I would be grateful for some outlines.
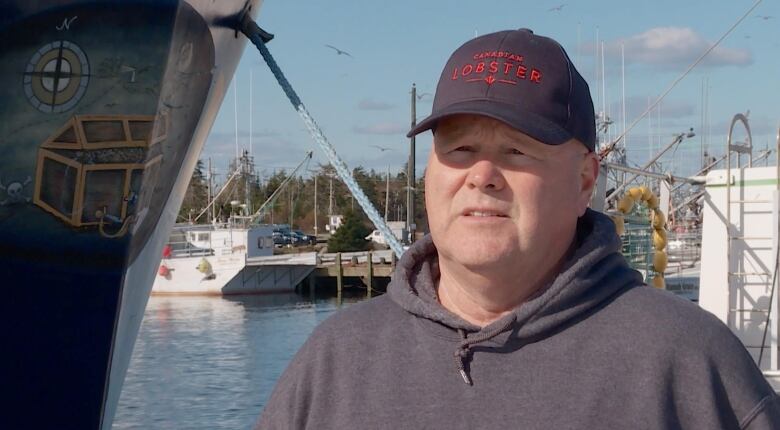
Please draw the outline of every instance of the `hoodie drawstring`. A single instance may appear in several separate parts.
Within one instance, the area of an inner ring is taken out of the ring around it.
[[[454,354],[456,363],[456,367],[464,381],[468,385],[474,385],[465,367],[466,361],[471,355],[471,346],[480,343],[487,341],[493,338],[507,330],[516,322],[516,315],[514,315],[502,325],[485,332],[480,332],[468,339],[466,332],[462,329],[457,329],[461,336],[462,340],[459,344]]]
[[[470,378],[465,369],[465,360],[469,357],[471,352],[465,330],[459,328],[458,331],[461,336],[462,340],[455,352],[454,357],[455,357],[456,367],[464,381],[468,385],[472,385],[472,382]]]

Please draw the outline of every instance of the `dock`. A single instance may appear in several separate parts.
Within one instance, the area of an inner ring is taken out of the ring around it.
[[[275,284],[287,282],[290,288],[300,293],[306,290],[312,295],[320,288],[336,288],[337,299],[341,298],[345,288],[365,288],[367,297],[385,292],[398,260],[391,250],[370,251],[338,253],[318,253],[314,252],[247,258],[244,272],[249,272],[251,276],[261,276],[272,277]],[[296,268],[299,275],[286,277],[285,273],[292,274]],[[289,268],[288,270],[279,272],[275,269]],[[305,275],[301,276],[301,269],[305,270]]]

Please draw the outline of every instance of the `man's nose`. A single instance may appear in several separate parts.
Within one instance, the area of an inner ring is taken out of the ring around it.
[[[467,180],[467,186],[470,188],[477,188],[481,190],[491,190],[495,191],[503,189],[506,184],[505,180],[501,171],[493,160],[482,160],[478,161],[471,166]]]

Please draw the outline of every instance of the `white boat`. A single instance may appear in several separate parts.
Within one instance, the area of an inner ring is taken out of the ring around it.
[[[702,248],[699,302],[701,307],[717,316],[738,336],[775,390],[780,392],[780,350],[778,342],[780,323],[778,319],[779,295],[777,291],[778,259],[778,225],[780,213],[779,166],[761,167],[744,167],[714,170],[706,176],[706,193],[704,199]]]
[[[282,277],[285,282],[273,282],[278,276],[269,278],[261,276],[263,268],[258,262],[269,260],[262,257],[272,257],[274,248],[273,237],[273,226],[260,224],[247,225],[248,217],[231,217],[228,223],[207,225],[181,225],[174,227],[170,240],[163,249],[162,256],[151,294],[160,295],[212,295],[255,294],[294,291],[295,285],[288,281],[289,277]],[[296,284],[302,280],[301,276],[295,276]],[[312,271],[301,270],[305,277]]]
[[[162,257],[152,289],[153,295],[238,295],[294,292],[312,273],[317,265],[317,254],[313,252],[274,256],[273,225],[251,224],[253,217],[245,216],[232,216],[227,223],[207,225],[181,225],[174,227],[169,241],[162,250]]]
[[[698,205],[694,213],[701,213],[701,237],[696,237],[697,229],[677,235],[669,248],[675,257],[676,268],[667,267],[667,253],[663,252],[658,260],[667,270],[668,279],[661,283],[666,288],[688,297],[726,324],[743,344],[772,387],[780,393],[780,295],[777,290],[780,265],[780,165],[759,167],[753,161],[767,157],[768,150],[754,160],[751,133],[747,116],[738,113],[732,119],[723,157],[713,161],[700,172],[707,175],[682,178],[634,169],[629,171],[659,180],[662,198],[660,208],[668,221],[673,180],[686,181],[695,186],[688,196],[683,195],[677,208],[692,204]],[[638,253],[640,262],[647,260],[648,270],[654,270],[655,259],[643,258],[651,245],[649,240],[645,250]],[[744,142],[732,143],[732,136],[736,127],[744,128]],[[780,153],[780,130],[778,130],[776,153]],[[725,168],[711,169],[723,160]],[[666,244],[666,233],[658,236],[664,239],[657,242]],[[669,280],[678,285],[671,289]],[[626,169],[612,164],[610,168]],[[700,250],[700,261],[695,257]],[[697,290],[691,289],[697,283]]]

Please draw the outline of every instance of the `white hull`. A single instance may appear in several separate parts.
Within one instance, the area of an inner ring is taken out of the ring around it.
[[[210,277],[197,269],[203,258],[198,256],[165,259],[160,263],[169,269],[169,276],[161,276],[159,270],[155,279],[152,294],[159,295],[191,295],[195,294],[204,295],[222,295],[225,288],[245,267],[245,253],[213,257],[208,258],[212,267],[212,273]]]
[[[309,276],[316,266],[315,253],[302,256],[273,256],[272,226],[254,226],[250,229],[212,228],[208,226],[191,226],[178,229],[178,240],[172,236],[169,254],[160,261],[152,290],[154,295],[230,295],[293,292],[300,283]]]
[[[726,170],[711,171],[707,176],[704,208],[699,303],[702,308],[712,313],[726,324],[739,338],[757,363],[761,354],[760,367],[774,389],[780,391],[780,350],[778,346],[778,334],[780,330],[777,315],[780,295],[776,291],[771,300],[778,243],[778,211],[777,168],[773,166],[737,169],[731,169],[730,204],[727,203]],[[730,216],[731,238],[727,235],[727,220]],[[767,310],[772,308],[768,319]],[[727,215],[727,206],[732,207]]]

